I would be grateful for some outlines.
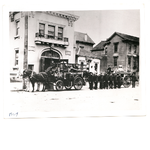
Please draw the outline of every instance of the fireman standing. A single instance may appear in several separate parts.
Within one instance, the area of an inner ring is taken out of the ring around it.
[[[88,79],[89,83],[89,86],[90,90],[93,90],[93,73],[91,71]]]
[[[98,78],[97,73],[95,73],[93,77],[94,83],[94,89],[97,90]]]
[[[135,88],[135,83],[137,80],[135,74],[135,72],[134,72],[131,77],[132,83],[132,88]]]

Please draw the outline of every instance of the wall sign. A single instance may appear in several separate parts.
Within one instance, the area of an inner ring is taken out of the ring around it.
[[[70,56],[71,55],[71,51],[65,51],[65,55],[69,55]]]

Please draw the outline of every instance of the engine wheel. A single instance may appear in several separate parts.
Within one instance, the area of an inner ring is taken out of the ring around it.
[[[70,90],[72,87],[72,82],[70,81],[68,85],[64,87],[68,90]]]
[[[63,90],[63,81],[62,80],[58,80],[56,83],[56,90],[59,91]]]
[[[77,77],[76,79],[75,77],[74,83],[74,87],[76,90],[80,90],[83,86],[83,79],[79,77]]]
[[[125,88],[127,88],[131,85],[131,81],[129,76],[128,78],[127,75],[124,79],[124,80],[123,84]]]

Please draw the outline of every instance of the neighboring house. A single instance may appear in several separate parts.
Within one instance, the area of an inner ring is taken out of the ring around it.
[[[99,50],[103,51],[103,55],[101,54],[104,65],[105,64],[101,70],[105,70],[109,67],[111,67],[112,70],[117,70],[120,65],[121,65],[124,71],[131,72],[139,72],[139,38],[134,36],[129,35],[120,33],[118,32],[116,32],[105,41],[101,42],[96,46],[92,49],[94,50],[92,51]],[[98,45],[101,45],[101,48],[99,49]],[[106,57],[107,57],[106,61],[105,58]],[[104,44],[104,45],[102,44],[103,42]],[[107,68],[106,66],[107,63]],[[105,55],[106,53],[106,56]]]
[[[107,51],[106,44],[109,42],[104,41],[102,41],[96,45],[92,50],[93,53],[99,53],[100,58],[101,56],[100,70],[101,74],[103,72],[104,73],[107,69]]]
[[[21,71],[24,69],[29,68],[33,70],[38,73],[40,71],[44,71],[51,65],[52,61],[56,62],[60,59],[64,59],[70,63],[75,63],[75,59],[74,42],[74,23],[79,17],[74,15],[63,12],[57,11],[37,11],[21,12],[10,12],[9,30],[10,32],[10,51],[11,55],[10,62],[10,72],[17,69],[17,70]]]
[[[97,53],[92,53],[93,45],[95,44],[93,40],[87,35],[89,34],[79,32],[75,32],[74,36],[76,52],[76,63],[80,65],[83,70],[87,70],[86,69],[91,72],[95,73],[96,71],[99,75],[100,71],[100,60],[101,56]]]

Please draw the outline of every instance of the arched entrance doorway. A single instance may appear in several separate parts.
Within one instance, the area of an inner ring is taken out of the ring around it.
[[[59,53],[59,52],[53,50],[47,49],[48,50],[44,50],[41,55],[40,62],[40,72],[45,71],[50,65],[51,67],[52,62],[56,63],[59,62],[59,61],[61,57]]]

